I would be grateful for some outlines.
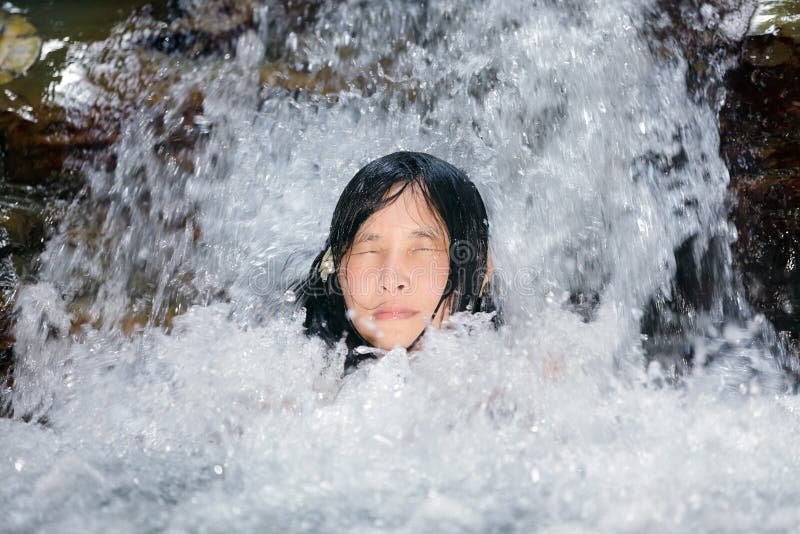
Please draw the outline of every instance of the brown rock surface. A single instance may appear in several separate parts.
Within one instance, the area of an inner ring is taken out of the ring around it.
[[[726,76],[727,97],[720,114],[721,151],[730,171],[731,181],[730,186],[738,201],[731,216],[739,232],[739,238],[734,245],[735,261],[742,274],[750,302],[770,319],[779,331],[787,333],[796,339],[800,328],[800,43],[779,34],[747,35],[742,46],[740,64]]]
[[[91,108],[70,113],[64,109],[49,106],[41,109],[33,122],[13,112],[0,112],[0,148],[2,155],[0,162],[0,170],[7,181],[16,183],[41,184],[56,182],[66,186],[64,179],[75,176],[81,161],[92,158],[97,150],[107,148],[118,137],[120,112],[112,109]],[[65,166],[69,157],[71,162]]]

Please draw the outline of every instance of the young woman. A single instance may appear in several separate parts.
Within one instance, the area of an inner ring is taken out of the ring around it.
[[[412,152],[398,152],[374,160],[358,171],[343,191],[335,209],[325,247],[315,258],[307,278],[297,286],[298,302],[306,311],[304,326],[307,334],[320,336],[331,346],[343,339],[347,346],[346,369],[356,366],[363,359],[376,357],[366,347],[388,350],[400,345],[410,350],[417,348],[426,329],[430,326],[437,328],[452,314],[458,312],[496,312],[488,282],[491,268],[488,253],[488,220],[484,204],[476,187],[463,172],[446,162],[428,154]]]

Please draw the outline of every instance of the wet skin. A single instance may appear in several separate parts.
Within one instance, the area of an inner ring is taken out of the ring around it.
[[[409,346],[428,324],[438,327],[448,315],[447,302],[442,304],[435,318],[431,319],[445,289],[449,272],[449,240],[445,227],[425,202],[421,194],[408,186],[397,199],[368,218],[357,233],[352,246],[345,255],[337,275],[344,294],[345,302],[352,321],[360,335],[373,346],[387,350],[397,346]],[[394,195],[400,188],[398,183],[386,196]]]

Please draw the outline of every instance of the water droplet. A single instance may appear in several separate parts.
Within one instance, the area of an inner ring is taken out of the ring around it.
[[[541,476],[539,470],[536,468],[532,468],[530,472],[530,475],[532,482],[537,483],[540,481]]]

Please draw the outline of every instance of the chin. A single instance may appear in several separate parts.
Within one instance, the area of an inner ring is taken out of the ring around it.
[[[416,324],[416,321],[400,320],[389,320],[385,321],[376,321],[369,324],[373,327],[370,329],[365,325],[359,324],[359,332],[363,338],[373,346],[385,350],[390,350],[398,346],[405,347],[411,344],[426,327],[425,323]],[[379,337],[376,336],[375,326],[377,330],[383,334]]]
[[[420,332],[417,332],[413,334],[400,334],[402,333],[386,334],[379,338],[372,340],[371,343],[376,347],[386,350],[390,350],[396,347],[400,346],[404,348],[411,344]],[[423,330],[421,326],[420,331]]]

